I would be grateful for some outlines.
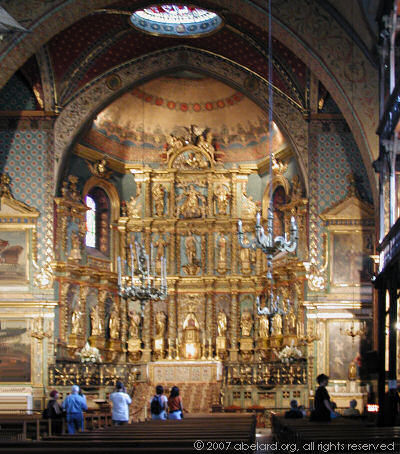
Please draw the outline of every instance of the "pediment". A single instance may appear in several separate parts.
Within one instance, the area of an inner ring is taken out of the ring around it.
[[[374,210],[372,205],[361,200],[355,196],[350,196],[331,207],[323,212],[320,216],[324,221],[341,220],[359,220],[374,219]]]
[[[39,216],[39,212],[34,208],[30,207],[22,202],[18,201],[11,197],[5,196],[0,196],[0,216],[2,217],[6,216],[21,217],[26,217],[35,218]]]

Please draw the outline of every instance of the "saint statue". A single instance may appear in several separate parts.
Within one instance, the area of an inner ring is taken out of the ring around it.
[[[103,331],[102,323],[99,312],[99,306],[97,305],[93,306],[90,312],[91,330],[91,336],[98,336],[102,335],[102,329]]]
[[[181,200],[185,199],[181,206],[177,206],[177,212],[178,218],[181,214],[185,218],[194,218],[205,217],[206,199],[200,192],[196,190],[194,184],[189,184],[184,190],[176,199],[177,205]]]
[[[139,339],[139,334],[141,318],[139,314],[136,312],[130,311],[129,314],[129,339]]]
[[[109,324],[109,328],[110,338],[116,340],[118,340],[120,335],[120,320],[118,308],[114,303],[112,311],[110,315]]]
[[[72,232],[71,237],[71,250],[68,259],[70,260],[74,260],[78,261],[81,260],[80,242],[78,233],[76,232]]]
[[[142,204],[140,203],[139,202],[139,198],[141,194],[141,185],[139,182],[137,185],[136,197],[131,196],[130,200],[126,202],[126,204],[127,214],[129,218],[137,218],[141,217]]]
[[[218,336],[221,337],[225,337],[227,329],[227,318],[225,312],[222,310],[220,310],[218,314],[217,322],[217,326]]]
[[[200,328],[199,325],[198,321],[193,311],[194,310],[190,310],[185,318],[184,322],[183,323],[183,328],[184,330],[189,329],[193,329],[193,328],[198,330]]]
[[[155,326],[156,330],[156,338],[164,338],[166,331],[166,315],[164,312],[160,311],[156,314]]]
[[[296,335],[297,333],[297,323],[296,316],[294,312],[293,307],[290,307],[290,309],[285,318],[285,325],[286,334]]]
[[[230,195],[229,191],[226,187],[226,186],[222,184],[218,184],[215,188],[214,193],[214,198],[216,201],[216,207],[218,210],[218,214],[223,215],[227,215],[228,211]]]
[[[262,315],[259,320],[259,338],[263,339],[267,339],[269,336],[269,320],[268,316],[264,315]]]
[[[240,260],[241,270],[242,274],[250,274],[251,272],[251,264],[254,260],[253,256],[254,252],[249,248],[240,248]],[[250,244],[250,240],[248,238],[246,234],[245,234],[243,238],[243,244],[248,245]]]
[[[81,304],[80,299],[78,299],[75,305],[75,307],[72,313],[71,320],[71,333],[75,335],[81,335],[83,332],[83,314],[81,310]]]
[[[242,207],[241,212],[242,216],[251,218],[256,216],[258,209],[256,202],[254,201],[252,196],[247,196],[246,191],[246,184],[243,184],[242,189]]]
[[[278,313],[277,313],[273,316],[272,323],[272,334],[276,336],[281,335],[282,335],[282,316]]]
[[[227,242],[225,237],[222,233],[219,238],[218,245],[219,249],[218,256],[218,268],[225,268],[226,266],[226,252],[227,252],[226,248]]]
[[[240,326],[241,324],[241,333],[243,337],[247,337],[251,335],[251,331],[253,326],[253,318],[251,313],[247,310],[246,310],[242,312]]]
[[[164,196],[166,191],[164,187],[159,183],[153,186],[152,191],[153,201],[154,199],[155,214],[160,217],[164,215]]]
[[[196,240],[192,232],[189,232],[189,235],[185,238],[184,242],[185,246],[185,250],[188,264],[191,265],[195,265],[197,253],[196,244]]]
[[[166,252],[165,248],[170,243],[161,237],[154,243],[154,245],[157,249],[155,260],[155,267],[156,273],[160,275],[161,273],[161,259],[162,257],[166,258]]]

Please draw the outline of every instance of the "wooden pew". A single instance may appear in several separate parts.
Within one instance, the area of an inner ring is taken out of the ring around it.
[[[140,453],[165,452],[170,453],[198,452],[194,447],[194,441],[201,440],[204,444],[204,451],[208,447],[213,452],[239,452],[234,446],[246,448],[239,451],[247,452],[247,447],[255,443],[255,430],[256,420],[255,415],[227,415],[219,414],[218,416],[212,415],[205,417],[193,417],[178,421],[151,421],[121,426],[107,427],[95,431],[57,437],[49,437],[44,440],[36,442],[12,441],[0,443],[0,453],[29,453],[40,452],[44,454],[53,453],[120,453],[131,452]]]

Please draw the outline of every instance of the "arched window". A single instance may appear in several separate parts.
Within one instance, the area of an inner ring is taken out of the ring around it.
[[[89,209],[86,215],[86,246],[90,248],[95,248],[105,255],[108,256],[110,252],[110,234],[109,230],[110,218],[110,201],[105,191],[101,188],[96,186],[89,191],[85,199],[86,204]]]

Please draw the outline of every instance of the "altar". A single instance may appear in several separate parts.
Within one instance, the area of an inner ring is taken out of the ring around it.
[[[214,360],[199,360],[197,361],[160,361],[148,363],[147,368],[148,367],[147,373],[151,384],[155,385],[159,384],[194,383],[215,383],[222,380],[223,372],[222,363]]]

